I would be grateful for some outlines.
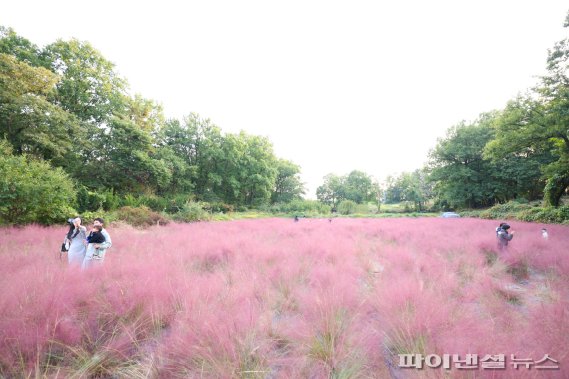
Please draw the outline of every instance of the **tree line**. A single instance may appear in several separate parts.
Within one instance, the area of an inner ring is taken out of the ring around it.
[[[430,151],[427,164],[423,168],[387,178],[382,185],[381,199],[387,203],[408,202],[414,204],[415,210],[422,211],[427,201],[432,201],[434,209],[475,208],[486,207],[520,198],[529,201],[543,199],[546,205],[558,207],[569,186],[569,38],[553,44],[546,61],[547,74],[541,77],[538,84],[510,101],[503,109],[483,113],[473,122],[461,122],[448,129],[446,135],[439,139],[435,147]],[[328,202],[338,198],[349,198],[341,188],[342,180],[330,173],[319,190],[318,196],[321,201]],[[569,28],[569,12],[564,23],[565,28]],[[359,196],[355,201],[359,202],[367,196]]]
[[[40,48],[8,27],[0,27],[0,189],[0,222],[14,223],[37,222],[56,222],[74,210],[81,212],[116,208],[123,204],[139,204],[132,199],[146,197],[146,204],[155,202],[155,209],[176,211],[188,200],[207,202],[222,210],[272,206],[276,209],[292,209],[277,204],[293,204],[300,209],[326,209],[300,203],[305,190],[300,178],[300,165],[275,156],[272,144],[267,138],[245,133],[225,133],[208,119],[192,112],[181,119],[166,119],[160,105],[139,95],[130,95],[127,81],[116,72],[114,65],[89,43],[76,40],[60,40]],[[428,206],[432,209],[479,208],[521,198],[529,201],[543,199],[547,205],[558,207],[569,186],[569,38],[554,44],[546,59],[547,72],[535,87],[511,100],[503,109],[482,113],[476,121],[459,123],[451,127],[430,152],[428,163],[420,169],[388,177],[382,184],[363,171],[354,170],[346,175],[327,174],[316,192],[318,201],[334,211],[339,205],[362,204],[407,202],[420,212]],[[569,28],[569,13],[563,25]]]
[[[114,65],[90,44],[74,39],[68,41],[60,40],[40,48],[10,28],[0,27],[0,143],[4,155],[0,170],[4,174],[0,181],[0,213],[5,222],[52,221],[73,207],[82,211],[101,204],[101,196],[108,195],[109,201],[103,200],[110,208],[113,197],[152,195],[164,198],[186,195],[192,199],[235,206],[253,207],[270,203],[285,202],[300,198],[305,191],[299,175],[301,167],[291,161],[274,156],[272,143],[266,138],[245,133],[225,133],[209,120],[192,113],[182,119],[166,119],[160,105],[139,95],[130,96],[127,81],[116,72]],[[40,178],[23,174],[38,166],[53,175],[65,193],[61,201],[67,205],[52,203],[52,216],[40,216],[35,213],[32,199],[25,195]]]
[[[449,129],[446,136],[440,140],[430,154],[430,161],[427,169],[434,184],[434,193],[439,203],[447,206],[476,208],[495,204],[518,198],[530,200],[543,199],[547,205],[558,207],[569,185],[569,38],[553,44],[546,61],[547,72],[535,87],[513,99],[502,109],[482,114],[476,121],[469,123],[463,122]],[[564,23],[565,28],[569,28],[569,12]]]

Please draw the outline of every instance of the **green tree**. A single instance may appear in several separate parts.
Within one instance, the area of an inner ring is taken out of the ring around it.
[[[413,203],[416,211],[424,211],[425,202],[433,197],[433,186],[431,182],[429,182],[427,173],[423,170],[416,170],[412,172],[404,172],[396,177],[391,176],[386,179],[386,202],[390,203],[407,202]]]
[[[39,48],[28,40],[20,36],[11,28],[0,26],[0,53],[11,55],[20,61],[28,64],[32,66],[41,66],[41,57],[40,59],[41,52]]]
[[[134,98],[128,97],[124,100],[126,104],[124,112],[133,123],[143,130],[150,133],[157,134],[163,126],[165,122],[162,106],[151,100],[143,98],[140,94],[135,94]]]
[[[238,203],[250,206],[257,206],[269,203],[277,175],[277,161],[274,155],[271,142],[265,137],[250,135],[242,131],[239,134],[229,135],[225,139],[232,138],[238,140],[231,145],[240,147],[244,149],[239,152],[239,159],[236,166],[240,170],[232,176],[238,178],[240,190]]]
[[[423,170],[416,170],[410,173],[403,173],[400,178],[400,186],[402,191],[401,196],[401,200],[413,203],[415,211],[424,211],[425,202],[432,196],[432,184],[427,181],[427,176]]]
[[[357,209],[357,205],[354,201],[350,200],[343,200],[339,202],[338,207],[338,212],[343,215],[347,215],[355,213]]]
[[[540,102],[530,96],[524,97],[520,96],[514,100],[510,101],[502,111],[496,113],[492,123],[494,130],[495,137],[487,143],[484,149],[484,157],[491,160],[499,169],[497,174],[500,179],[500,185],[496,192],[498,201],[505,201],[511,198],[522,197],[532,200],[542,197],[545,181],[545,175],[543,175],[543,169],[556,160],[547,139],[535,139],[527,129],[539,128],[538,124],[544,124],[541,120],[543,113]],[[519,129],[523,124],[525,131]],[[528,124],[534,124],[531,128]]]
[[[7,141],[0,140],[0,222],[10,224],[24,224],[37,222],[44,224],[50,224],[57,223],[75,213],[73,207],[76,195],[72,181],[60,168],[53,168],[47,163],[40,160],[35,160],[25,155],[16,156],[11,154],[11,147]]]
[[[223,138],[220,129],[209,120],[201,117],[197,114],[191,113],[180,122],[179,120],[168,120],[158,134],[157,140],[162,153],[170,157],[176,156],[178,159],[174,161],[175,167],[171,191],[176,193],[180,188],[186,191],[192,190],[201,199],[213,200],[221,191],[222,175],[220,171],[223,167],[222,162],[224,158],[223,147]]]
[[[438,141],[437,145],[430,153],[430,180],[435,183],[435,190],[440,202],[451,207],[467,207],[474,208],[493,204],[496,200],[495,195],[497,184],[496,174],[498,170],[492,163],[483,158],[483,150],[485,146],[494,136],[494,129],[486,122],[488,115],[483,115],[476,123],[470,124],[463,123],[449,129],[445,138]]]
[[[548,74],[543,77],[541,85],[530,95],[524,98],[520,97],[509,103],[497,128],[498,132],[495,139],[487,147],[486,154],[494,159],[502,159],[509,156],[534,156],[539,153],[545,161],[542,171],[546,180],[545,191],[545,201],[551,205],[558,206],[561,197],[569,186],[569,123],[569,39],[565,39],[556,43],[550,52],[547,61]],[[569,12],[564,26],[569,28]],[[550,153],[553,159],[549,159],[545,153]]]
[[[286,203],[296,199],[300,199],[301,195],[305,193],[303,184],[300,178],[300,167],[292,162],[284,159],[277,159],[277,176],[275,182],[275,188],[271,197],[271,202],[275,203],[279,202]]]
[[[94,171],[86,170],[86,175],[91,175],[96,171],[100,176],[100,180],[108,187],[123,192],[144,192],[145,187],[152,190],[168,187],[172,174],[168,169],[168,165],[163,160],[157,159],[154,155],[155,148],[150,134],[128,119],[114,117],[110,123],[109,133],[104,136],[108,148],[103,151],[103,162],[92,162]],[[100,165],[101,169],[96,169]]]
[[[60,40],[45,47],[42,53],[42,59],[46,67],[62,77],[56,86],[57,90],[53,96],[55,103],[84,121],[100,125],[111,120],[116,113],[125,114],[125,109],[128,105],[126,93],[127,82],[114,71],[114,64],[103,57],[101,53],[94,48],[88,43],[73,39],[69,41]]]
[[[75,155],[74,146],[83,139],[83,135],[79,120],[73,115],[47,100],[47,96],[52,92],[58,80],[57,76],[44,68],[31,66],[18,60],[13,55],[0,54],[0,136],[7,139],[13,146],[18,154],[24,153],[48,160],[54,165],[65,167],[70,157]]]
[[[376,181],[373,181],[372,186],[372,193],[373,199],[377,206],[377,211],[379,212],[381,208],[381,205],[383,201],[385,192],[384,189],[380,183]]]
[[[396,177],[391,175],[386,178],[385,183],[385,203],[390,204],[398,203],[402,201],[402,189],[400,185],[399,177]]]
[[[355,203],[359,204],[367,202],[373,199],[373,190],[372,181],[371,177],[364,172],[356,170],[352,170],[343,180],[344,191],[344,195],[345,199],[354,201]]]
[[[324,183],[318,187],[316,191],[317,199],[321,202],[325,204],[329,205],[335,210],[339,202],[345,199],[344,186],[344,178],[334,174],[329,174],[324,177]]]

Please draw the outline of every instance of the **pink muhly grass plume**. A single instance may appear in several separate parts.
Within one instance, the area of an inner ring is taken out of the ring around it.
[[[471,219],[336,219],[332,223],[318,219],[271,219],[170,225],[142,230],[109,227],[113,242],[103,266],[82,272],[68,267],[65,259],[59,260],[59,250],[66,228],[33,226],[0,229],[0,359],[0,377],[28,376],[211,377],[219,378],[246,377],[441,377],[445,370],[427,368],[420,370],[398,368],[398,353],[503,355],[540,360],[546,353],[560,362],[561,370],[529,371],[508,369],[499,371],[501,377],[563,377],[569,354],[566,340],[569,287],[569,227],[548,224],[549,240],[541,238],[541,224],[510,222],[516,233],[506,251],[498,251],[495,230],[499,221]],[[497,371],[479,369],[473,373],[452,369],[451,376],[494,377]]]

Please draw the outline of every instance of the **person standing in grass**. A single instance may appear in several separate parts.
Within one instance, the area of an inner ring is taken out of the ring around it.
[[[95,218],[93,223],[95,228],[100,229],[100,232],[104,238],[104,242],[100,243],[96,243],[92,244],[93,249],[88,249],[83,260],[82,269],[87,269],[95,265],[102,265],[104,261],[106,250],[112,246],[111,238],[109,234],[104,227],[104,220],[101,218]],[[86,243],[86,237],[85,240]]]
[[[501,223],[497,229],[496,227],[496,234],[498,241],[498,247],[500,251],[502,251],[506,249],[508,245],[509,241],[511,241],[513,237],[514,233],[513,230],[510,234],[508,231],[510,229],[510,225],[506,223]]]
[[[66,237],[66,241],[69,245],[68,252],[68,262],[69,266],[80,267],[84,259],[86,252],[86,246],[84,242],[86,238],[86,228],[81,225],[82,221],[80,217],[78,217],[69,220],[73,226],[69,231]]]

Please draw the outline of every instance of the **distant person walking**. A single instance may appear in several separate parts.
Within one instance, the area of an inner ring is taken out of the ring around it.
[[[542,228],[541,230],[542,238],[547,241],[548,239],[548,233],[546,228]]]
[[[82,264],[82,269],[87,269],[96,265],[102,265],[104,261],[105,256],[107,249],[112,246],[112,241],[110,235],[104,227],[104,220],[101,218],[95,218],[93,223],[95,228],[104,238],[104,242],[100,243],[88,243],[89,248],[87,250],[84,258]],[[86,236],[84,240],[87,244],[87,240]]]
[[[498,240],[498,247],[500,251],[502,251],[506,249],[508,245],[509,241],[511,241],[513,237],[514,233],[513,230],[510,234],[508,231],[510,229],[510,225],[506,223],[501,223],[496,229],[496,236]]]
[[[86,228],[81,225],[82,221],[80,217],[75,217],[77,218],[67,220],[73,225],[69,230],[67,235],[64,244],[69,244],[68,253],[68,262],[69,266],[80,267],[84,259],[86,252],[86,247],[85,243],[86,235]]]

